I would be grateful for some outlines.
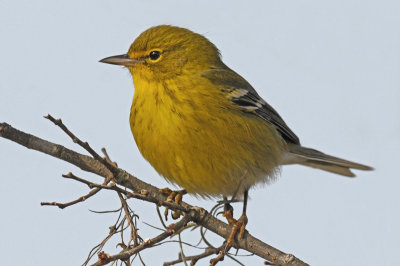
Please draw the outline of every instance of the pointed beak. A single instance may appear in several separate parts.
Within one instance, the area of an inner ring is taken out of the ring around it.
[[[121,54],[123,55],[119,55],[108,57],[105,58],[100,60],[99,62],[117,65],[129,66],[133,66],[138,63],[142,62],[142,61],[135,59],[130,58],[127,54]]]

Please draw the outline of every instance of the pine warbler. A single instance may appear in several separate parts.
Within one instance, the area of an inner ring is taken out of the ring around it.
[[[261,98],[252,86],[243,78],[224,64],[216,46],[203,36],[183,28],[165,25],[160,25],[146,30],[133,42],[127,54],[105,58],[100,62],[126,66],[132,75],[135,91],[130,116],[130,124],[133,135],[140,152],[160,174],[169,181],[183,187],[187,192],[207,197],[244,195],[245,205],[247,198],[247,190],[259,183],[267,183],[276,177],[280,165],[291,164],[300,164],[351,177],[355,175],[349,169],[372,170],[371,167],[324,154],[316,150],[301,146],[298,138],[273,108]]]

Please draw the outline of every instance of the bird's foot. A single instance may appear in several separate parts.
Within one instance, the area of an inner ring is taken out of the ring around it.
[[[232,225],[232,228],[230,233],[226,241],[226,245],[224,249],[220,251],[220,252],[217,257],[214,258],[210,260],[210,265],[215,265],[220,261],[224,260],[224,257],[228,252],[233,245],[234,244],[235,236],[238,235],[238,240],[239,240],[243,239],[245,231],[245,228],[248,221],[248,219],[245,212],[243,213],[242,213],[241,217],[237,220],[233,218],[233,210],[232,206],[228,203],[226,203],[225,206],[223,215],[227,220],[230,225]]]
[[[248,220],[246,213],[243,213],[239,219],[237,220],[233,218],[233,208],[231,207],[230,209],[226,210],[223,214],[223,215],[228,221],[228,223],[232,225],[232,229],[230,234],[227,239],[227,244],[225,250],[227,251],[233,246],[234,240],[236,235],[238,235],[238,240],[242,240],[245,232],[245,228],[247,224]]]
[[[164,188],[159,190],[162,194],[167,195],[167,201],[170,202],[175,202],[176,204],[180,204],[182,200],[183,196],[183,195],[187,193],[186,190],[181,190],[175,191],[168,188]],[[171,213],[171,217],[175,220],[179,218],[181,216],[181,212],[179,211],[175,211]],[[164,213],[165,219],[166,221],[168,218],[169,208],[167,205]]]

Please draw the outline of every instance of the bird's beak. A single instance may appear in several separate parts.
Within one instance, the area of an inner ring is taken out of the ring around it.
[[[133,66],[137,63],[138,63],[142,62],[139,60],[130,58],[127,54],[121,54],[123,55],[119,55],[108,57],[105,58],[100,60],[99,62],[117,65],[129,66]]]

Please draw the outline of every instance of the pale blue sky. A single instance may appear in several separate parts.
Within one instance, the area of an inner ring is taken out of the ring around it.
[[[250,194],[248,231],[281,250],[294,254],[312,265],[400,265],[400,235],[399,192],[400,182],[398,171],[400,143],[400,5],[398,1],[344,0],[335,1],[301,0],[279,1],[189,1],[24,1],[0,0],[0,120],[20,129],[80,151],[61,131],[41,117],[48,113],[61,118],[78,135],[98,150],[104,146],[121,167],[156,186],[165,187],[166,183],[139,154],[130,132],[128,122],[129,110],[134,89],[130,75],[126,69],[98,63],[100,58],[126,52],[130,44],[140,32],[153,25],[170,24],[189,28],[208,37],[221,50],[225,63],[246,78],[266,101],[273,105],[305,145],[348,159],[371,165],[377,169],[373,172],[357,172],[358,178],[350,179],[299,166],[283,167],[280,179],[273,185],[252,190]],[[93,177],[63,162],[0,138],[0,162],[1,176],[0,197],[1,215],[0,224],[2,265],[80,265],[91,248],[103,239],[115,217],[90,213],[88,209],[102,210],[119,207],[117,198],[112,192],[104,192],[82,204],[62,210],[38,205],[42,201],[69,201],[89,191],[83,185],[61,178],[61,174],[71,171],[82,177]],[[178,245],[171,244],[141,253],[147,265],[159,265],[163,262],[177,258]],[[144,221],[158,225],[153,205],[132,200],[132,206]],[[244,257],[240,260],[247,265],[262,265],[262,260],[255,257]],[[141,223],[141,235],[145,238],[154,236],[157,232]],[[210,207],[213,202],[186,197],[187,202]],[[194,242],[197,237],[183,235],[184,240]],[[110,253],[118,252],[112,244],[105,249]],[[214,238],[215,245],[222,243],[222,239]],[[197,264],[207,266],[208,259]],[[232,265],[228,259],[220,265]]]

